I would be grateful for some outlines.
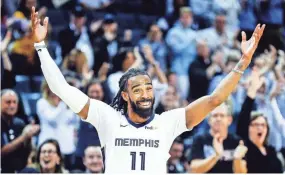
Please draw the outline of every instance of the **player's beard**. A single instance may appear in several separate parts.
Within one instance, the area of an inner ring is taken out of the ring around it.
[[[151,116],[151,114],[152,116],[154,111],[153,110],[155,99],[155,98],[151,99],[145,99],[135,102],[131,100],[130,99],[131,106],[134,112],[138,114],[140,117],[145,119]],[[142,102],[149,102],[149,101],[151,102],[151,106],[148,108],[143,108],[139,107],[139,104],[137,103]]]

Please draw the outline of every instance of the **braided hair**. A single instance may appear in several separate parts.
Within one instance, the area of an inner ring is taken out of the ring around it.
[[[129,70],[120,78],[119,83],[119,90],[112,102],[111,105],[116,111],[120,111],[122,114],[126,114],[127,112],[127,106],[128,106],[126,101],[125,101],[121,95],[121,93],[127,89],[127,80],[128,82],[129,78],[134,77],[140,75],[147,75],[150,79],[150,77],[146,71],[141,70],[132,68],[132,69]]]

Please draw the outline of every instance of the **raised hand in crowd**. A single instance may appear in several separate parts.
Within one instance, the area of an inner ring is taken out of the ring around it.
[[[240,159],[244,158],[244,157],[247,152],[248,148],[245,146],[243,141],[241,140],[239,143],[239,144],[235,150],[234,153],[234,159],[240,160]]]
[[[213,141],[213,147],[217,156],[220,157],[222,157],[224,152],[223,141],[224,139],[220,137],[220,134],[216,134],[215,136],[214,134]]]
[[[100,68],[98,72],[98,76],[99,80],[104,81],[107,79],[107,75],[110,68],[110,64],[105,62],[104,62]]]
[[[254,67],[249,78],[249,82],[247,94],[250,98],[254,99],[258,90],[263,84],[265,82],[265,78],[262,76],[261,76],[258,68]]]
[[[29,139],[35,135],[38,134],[39,130],[40,132],[40,126],[37,124],[30,124],[26,126],[23,130],[22,135],[27,139]]]

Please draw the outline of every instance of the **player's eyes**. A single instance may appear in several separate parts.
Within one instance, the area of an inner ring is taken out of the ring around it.
[[[152,90],[152,87],[147,87],[147,90]]]
[[[132,92],[137,93],[139,92],[139,89],[136,89]]]

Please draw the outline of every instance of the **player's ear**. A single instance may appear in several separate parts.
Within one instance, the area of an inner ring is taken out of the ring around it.
[[[122,91],[121,94],[122,98],[127,102],[129,98],[128,93],[124,91]]]

